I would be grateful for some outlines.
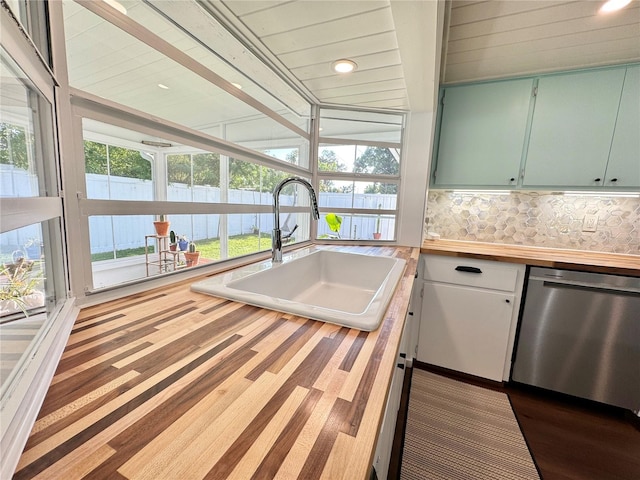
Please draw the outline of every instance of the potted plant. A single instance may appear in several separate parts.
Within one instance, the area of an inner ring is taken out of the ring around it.
[[[373,238],[378,241],[381,237],[381,229],[380,231],[381,223],[381,217],[382,216],[378,215],[376,221],[376,226],[374,234],[373,232]],[[377,209],[381,209],[382,205],[380,204],[379,204]]]
[[[187,235],[181,235],[178,239],[178,244],[180,251],[184,251],[183,252],[187,250],[189,243],[188,238],[185,236]]]
[[[44,304],[44,295],[43,291],[37,289],[43,278],[42,271],[35,272],[33,269],[35,262],[24,258],[18,258],[14,263],[8,264],[2,264],[0,271],[0,315],[2,316],[21,311],[28,317],[27,310],[37,307],[42,307]]]
[[[166,220],[166,215],[159,215],[159,221],[153,221],[157,236],[162,237],[167,237],[169,230],[170,222]]]
[[[184,252],[187,267],[196,266],[199,261],[200,253],[197,249],[195,242],[190,242],[188,246],[188,251]]]
[[[339,232],[341,225],[342,221],[342,217],[334,213],[327,213],[325,216],[325,220],[330,230],[336,234],[334,235],[329,235],[329,237],[333,236],[341,239]]]
[[[175,232],[172,229],[170,232],[170,239],[169,250],[172,251],[176,251],[177,249],[177,245]]]

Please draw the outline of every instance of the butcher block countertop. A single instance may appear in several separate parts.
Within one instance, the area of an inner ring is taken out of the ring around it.
[[[375,332],[364,332],[192,292],[189,285],[202,277],[84,309],[77,319],[14,478],[73,479],[254,479],[369,479],[375,446],[406,316],[420,249],[405,247],[331,247],[339,250],[405,258],[408,264],[380,327]]]
[[[483,259],[563,269],[567,269],[635,276],[640,276],[640,255],[621,254],[601,252],[596,252],[502,244],[437,239],[439,240],[424,240],[421,249],[421,253]]]

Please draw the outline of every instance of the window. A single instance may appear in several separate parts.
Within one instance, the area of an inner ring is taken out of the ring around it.
[[[0,223],[0,379],[0,437],[3,447],[2,476],[11,475],[9,471],[15,463],[28,434],[24,427],[30,420],[23,417],[24,412],[37,410],[42,398],[36,391],[37,379],[46,379],[47,357],[54,349],[50,342],[65,325],[65,315],[70,307],[67,296],[62,224],[62,201],[59,182],[59,166],[56,144],[53,101],[55,80],[50,71],[48,57],[48,37],[46,27],[45,2],[11,1],[8,11],[4,2],[0,11],[2,34],[0,52],[0,194],[2,205]],[[30,35],[23,34],[23,27]]]
[[[219,148],[216,142],[204,137],[200,139],[203,144],[209,142],[209,150],[179,143],[176,135],[169,140],[163,136],[164,125],[158,123],[156,135],[82,117],[86,198],[81,200],[82,209],[88,213],[89,247],[91,260],[91,289],[98,290],[192,267],[268,250],[271,246],[273,190],[280,181],[293,174],[309,178],[309,174],[295,165],[300,150],[295,147],[268,150],[279,160],[259,156],[244,152],[245,158],[236,158]],[[283,190],[281,221],[283,231],[290,232],[298,226],[288,243],[308,241],[310,237],[309,195],[293,185]],[[161,213],[169,223],[168,236],[159,239],[153,225]],[[200,256],[197,264],[188,263],[184,252],[188,247],[188,242],[195,243]],[[118,112],[112,121],[123,120],[123,112]],[[288,166],[290,172],[275,167]]]
[[[262,153],[277,148],[294,146],[307,154],[295,158],[296,164],[308,170],[310,114],[311,106],[281,81],[279,91],[284,93],[281,98],[266,91],[261,81],[273,82],[263,65],[259,70],[261,77],[254,80],[233,66],[249,60],[243,57],[225,61],[215,49],[224,47],[225,43],[196,27],[202,38],[195,39],[189,28],[163,16],[173,9],[189,9],[195,6],[181,1],[175,7],[169,2],[137,2],[127,5],[127,18],[139,22],[134,36],[127,23],[109,17],[109,21],[101,16],[111,8],[105,2],[88,2],[82,5],[72,1],[64,1],[66,44],[70,85],[82,91],[176,124]],[[257,67],[254,62],[246,66],[253,73]],[[202,12],[193,18],[201,18]]]
[[[319,205],[322,214],[318,227],[318,239],[366,240],[394,240],[396,235],[397,200],[400,181],[401,142],[403,119],[401,115],[322,109],[320,122],[321,136],[318,151]],[[335,134],[328,138],[327,134]]]

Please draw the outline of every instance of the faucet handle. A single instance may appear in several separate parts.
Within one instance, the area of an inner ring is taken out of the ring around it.
[[[292,230],[288,234],[284,235],[281,237],[283,241],[284,240],[289,239],[294,233],[297,229],[298,228],[298,224],[296,224]]]

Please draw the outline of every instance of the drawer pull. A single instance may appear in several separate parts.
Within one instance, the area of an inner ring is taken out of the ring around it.
[[[468,266],[458,266],[454,269],[457,271],[471,273],[481,274],[483,272],[480,268]]]

